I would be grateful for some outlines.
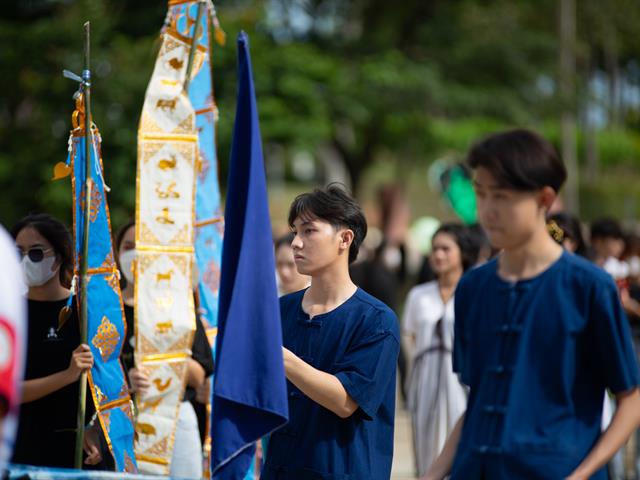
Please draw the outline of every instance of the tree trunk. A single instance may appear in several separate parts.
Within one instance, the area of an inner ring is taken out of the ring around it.
[[[597,133],[593,121],[593,116],[591,111],[592,101],[592,97],[589,83],[593,75],[591,58],[593,54],[589,54],[584,76],[586,79],[586,100],[584,103],[584,139],[586,180],[591,184],[595,183],[598,175],[599,167],[597,143]]]
[[[616,32],[611,20],[609,17],[608,34],[604,46],[604,56],[607,73],[609,94],[608,97],[609,102],[610,122],[613,125],[619,125],[621,121],[620,80],[620,75],[618,63],[618,58]]]
[[[560,67],[559,72],[560,82],[560,93],[562,109],[561,116],[561,152],[568,171],[568,177],[565,189],[565,201],[567,210],[577,215],[579,214],[579,194],[578,190],[579,178],[576,145],[575,93],[576,60],[575,56],[576,34],[576,11],[575,0],[561,0],[559,13],[560,57]]]
[[[380,141],[379,136],[381,129],[378,122],[374,121],[368,125],[364,130],[360,149],[355,146],[351,149],[342,141],[334,136],[332,144],[339,153],[349,174],[351,181],[351,189],[353,194],[356,195],[360,186],[360,182],[365,171],[374,162],[374,155],[376,147]]]

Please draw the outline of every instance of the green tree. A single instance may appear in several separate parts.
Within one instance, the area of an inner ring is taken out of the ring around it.
[[[278,146],[286,161],[301,149],[320,158],[328,148],[343,162],[355,190],[360,188],[366,171],[380,159],[395,163],[398,177],[409,176],[415,166],[452,150],[462,153],[476,137],[495,129],[518,125],[541,129],[558,144],[559,103],[557,88],[557,4],[550,0],[454,0],[440,1],[406,0],[393,6],[381,0],[240,0],[218,5],[218,14],[228,35],[227,46],[213,48],[215,94],[220,113],[218,137],[222,184],[226,176],[235,107],[235,37],[242,28],[249,33],[264,144]],[[106,179],[112,188],[110,203],[114,226],[133,213],[137,127],[145,91],[159,46],[158,35],[166,13],[166,3],[155,0],[26,0],[5,5],[0,16],[0,61],[2,65],[0,111],[0,222],[9,225],[28,211],[46,210],[70,221],[70,196],[68,182],[49,182],[54,163],[64,160],[75,86],[60,75],[63,68],[80,71],[82,51],[82,22],[91,19],[93,43],[93,114],[102,134]],[[578,97],[574,107],[580,123],[589,99],[588,79],[601,70],[609,80],[617,73],[640,85],[637,35],[639,11],[633,7],[635,0],[612,0],[605,9],[595,0],[578,3],[577,19]],[[635,165],[640,148],[635,133],[624,128],[638,127],[638,107],[628,103],[619,107],[614,130],[591,135],[586,128],[584,139],[603,138],[603,145],[595,144],[600,164]]]

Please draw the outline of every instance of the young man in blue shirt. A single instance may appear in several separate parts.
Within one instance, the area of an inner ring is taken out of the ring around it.
[[[366,220],[358,204],[339,186],[331,185],[325,189],[301,195],[294,200],[289,213],[289,223],[295,234],[292,246],[298,272],[311,276],[311,287],[282,297],[280,302],[283,332],[283,354],[289,394],[289,424],[271,435],[261,479],[266,480],[389,480],[392,462],[396,377],[396,363],[399,350],[399,333],[394,313],[383,303],[359,289],[350,279],[348,265],[355,259],[367,229]]]
[[[524,130],[515,130],[489,137],[472,148],[468,160],[473,171],[479,218],[493,246],[502,250],[498,258],[467,273],[458,285],[455,302],[454,369],[471,389],[468,405],[437,460],[424,478],[430,480],[441,479],[450,474],[453,480],[500,479],[607,479],[606,463],[640,424],[639,374],[627,323],[614,282],[604,271],[586,261],[563,250],[547,233],[546,215],[566,177],[565,167],[552,146],[537,134]],[[618,406],[609,428],[601,433],[601,412],[606,389],[615,394]]]

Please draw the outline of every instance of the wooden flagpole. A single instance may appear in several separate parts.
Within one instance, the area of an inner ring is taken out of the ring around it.
[[[92,143],[90,97],[91,78],[90,69],[90,22],[85,22],[84,27],[84,68],[82,73],[83,87],[83,99],[85,110],[84,126],[85,132],[85,178],[83,238],[80,260],[80,319],[81,343],[88,344],[88,300],[87,295],[88,273],[89,233],[92,181],[91,176],[91,151]],[[75,454],[75,469],[82,469],[83,446],[84,440],[87,379],[87,373],[83,372],[80,377],[79,384]]]

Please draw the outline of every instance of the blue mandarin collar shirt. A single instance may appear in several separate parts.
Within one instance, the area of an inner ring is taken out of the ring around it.
[[[311,400],[291,383],[287,382],[289,398],[289,424],[272,434],[268,447],[266,462],[261,478],[265,480],[359,480],[364,479],[389,480],[393,451],[393,436],[395,405],[396,363],[399,351],[399,330],[395,314],[385,305],[359,288],[352,297],[332,311],[310,318],[302,309],[303,290],[280,298],[284,346],[313,367],[336,376],[359,407],[353,415],[345,420]]]
[[[615,393],[631,390],[639,384],[638,368],[630,337],[628,322],[621,306],[616,286],[609,274],[579,257],[565,253],[545,271],[532,279],[509,283],[497,275],[497,259],[467,273],[460,282],[455,295],[455,316],[454,369],[471,389],[461,440],[455,458],[451,479],[456,480],[493,479],[562,479],[569,475],[589,453],[601,434],[601,415],[606,388]],[[607,479],[605,468],[593,475],[592,479]]]

